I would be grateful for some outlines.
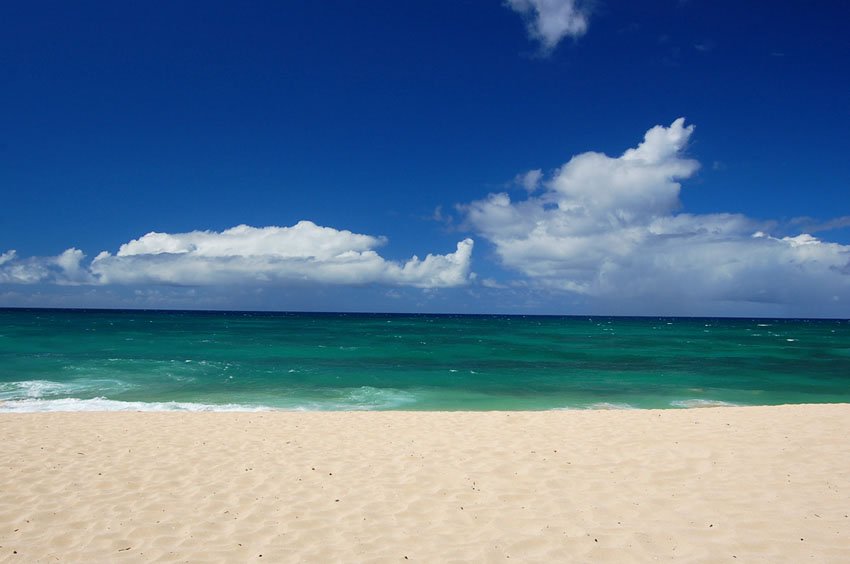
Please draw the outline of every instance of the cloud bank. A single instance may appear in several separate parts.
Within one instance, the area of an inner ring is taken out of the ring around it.
[[[272,288],[277,292],[304,289],[386,286],[397,297],[405,287],[427,289],[469,286],[466,302],[442,307],[448,310],[463,307],[478,311],[510,311],[571,312],[576,308],[593,313],[845,316],[850,309],[850,246],[822,240],[813,233],[847,226],[847,216],[821,223],[806,217],[793,219],[777,232],[777,223],[731,213],[694,214],[681,210],[681,183],[693,177],[701,166],[686,153],[695,128],[680,117],[668,126],[652,126],[638,145],[615,157],[597,152],[580,153],[549,174],[538,168],[515,176],[512,191],[496,193],[461,206],[464,226],[491,243],[499,264],[515,276],[489,275],[476,284],[471,268],[472,239],[461,240],[453,252],[400,261],[388,260],[377,252],[386,239],[302,221],[290,227],[254,227],[242,225],[219,232],[149,233],[88,260],[82,251],[73,247],[54,257],[21,257],[13,250],[0,253],[0,285],[14,285],[37,298],[48,284],[60,292],[73,285],[91,293],[92,305],[106,293],[171,286],[181,291],[205,287],[225,306],[234,293]]]
[[[521,14],[526,21],[529,36],[539,42],[544,53],[552,51],[563,38],[567,36],[577,38],[585,34],[588,27],[588,11],[581,8],[576,0],[507,0],[505,4],[517,13]]]
[[[648,130],[642,142],[615,158],[594,151],[576,155],[542,182],[540,191],[514,202],[508,193],[496,193],[461,207],[471,228],[493,244],[502,265],[525,275],[539,288],[565,291],[604,300],[638,300],[650,308],[666,303],[743,302],[792,305],[850,301],[850,246],[826,242],[804,232],[791,238],[770,235],[771,223],[753,220],[742,215],[723,213],[698,215],[680,212],[680,181],[694,176],[700,164],[684,154],[695,127],[680,117],[668,127],[656,126]]]
[[[72,248],[55,257],[19,259],[13,250],[0,255],[0,283],[30,284],[44,282],[60,284],[133,285],[161,284],[191,286],[205,286],[239,284],[282,284],[293,282],[345,285],[381,284],[425,288],[444,288],[464,285],[471,279],[470,264],[473,240],[466,239],[458,243],[455,252],[443,255],[428,254],[423,260],[415,256],[402,263],[384,259],[374,249],[385,243],[385,239],[317,225],[306,220],[289,227],[254,227],[242,225],[221,232],[199,231],[172,234],[152,232],[120,246],[118,253],[101,252],[87,266],[83,266],[84,253]]]

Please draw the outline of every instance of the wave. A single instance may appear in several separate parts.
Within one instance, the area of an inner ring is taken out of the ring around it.
[[[220,405],[185,402],[132,402],[112,400],[104,398],[82,399],[70,398],[60,399],[29,399],[0,401],[0,413],[64,412],[158,412],[162,411],[175,412],[253,412],[268,411],[272,409],[265,406],[252,406],[236,404],[224,404]]]
[[[550,411],[567,411],[590,410],[625,410],[640,409],[630,404],[619,402],[594,402],[596,403],[581,405],[550,408]]]
[[[8,382],[0,383],[0,401],[46,398],[72,397],[81,395],[100,396],[110,393],[122,392],[137,387],[132,384],[118,380],[108,379],[81,379],[62,382],[47,380],[35,380]]]
[[[600,410],[619,410],[636,409],[635,407],[627,403],[609,402],[598,402],[586,406],[585,409]]]
[[[671,401],[670,404],[672,407],[683,408],[693,408],[716,407],[734,407],[740,405],[734,403],[718,400],[694,399],[688,399],[686,400],[679,400]]]
[[[402,390],[389,388],[376,388],[368,386],[342,391],[334,396],[330,397],[305,401],[299,398],[292,398],[282,409],[302,411],[354,411],[387,410],[397,409],[417,402],[417,396],[413,393]]]
[[[425,406],[433,400],[425,390],[411,390],[365,386],[353,388],[296,389],[235,394],[197,395],[193,397],[178,397],[165,393],[142,399],[156,401],[139,401],[130,395],[117,395],[140,387],[120,380],[96,379],[80,379],[63,382],[44,380],[35,380],[0,383],[0,412],[81,411],[258,411],[274,410],[295,411],[369,411],[417,409],[417,404]],[[725,407],[739,405],[731,402],[710,399],[686,398],[666,402],[670,408],[684,408]],[[620,410],[639,409],[634,405],[623,402],[599,402],[581,403],[560,409]]]
[[[112,380],[87,380],[64,382],[44,380],[33,380],[16,382],[0,383],[0,412],[102,411],[259,411],[276,410],[299,411],[358,411],[398,409],[417,402],[418,397],[413,393],[393,388],[377,388],[366,386],[358,388],[337,390],[321,397],[302,395],[297,394],[283,398],[271,394],[253,398],[245,403],[228,403],[216,404],[197,402],[171,401],[148,402],[142,401],[122,401],[109,399],[109,395],[135,387],[124,382]]]

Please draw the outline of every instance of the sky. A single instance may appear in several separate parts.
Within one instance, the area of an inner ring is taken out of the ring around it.
[[[0,10],[0,307],[76,307],[315,311],[804,317],[850,317],[850,36],[845,30],[849,9],[844,1],[659,0],[651,2],[556,0],[343,0],[336,2],[9,2]]]

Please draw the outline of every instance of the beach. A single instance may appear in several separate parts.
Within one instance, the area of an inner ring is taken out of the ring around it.
[[[617,562],[658,560],[769,562],[840,562],[850,560],[850,455],[845,432],[850,426],[850,404],[660,410],[583,410],[527,412],[468,412],[48,413],[0,414],[0,433],[4,454],[0,470],[0,561],[9,562],[293,562],[604,561]]]

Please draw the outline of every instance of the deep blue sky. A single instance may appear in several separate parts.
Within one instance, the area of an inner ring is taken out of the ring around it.
[[[638,143],[649,128],[682,117],[697,127],[685,152],[703,166],[682,184],[682,210],[694,214],[729,212],[776,222],[775,237],[800,233],[786,221],[805,215],[821,222],[850,215],[850,40],[847,2],[594,1],[586,35],[565,39],[547,55],[527,33],[523,17],[497,1],[357,1],[343,2],[17,2],[0,6],[0,252],[15,248],[19,257],[54,256],[73,246],[93,257],[152,231],[172,233],[224,229],[240,224],[290,226],[301,220],[389,239],[379,252],[391,261],[451,251],[464,236],[476,239],[472,267],[479,276],[501,281],[525,278],[502,264],[491,243],[474,232],[454,206],[506,190],[522,197],[509,183],[518,174],[537,167],[550,172],[581,152],[598,150],[614,157]],[[6,305],[23,303],[22,295],[62,292],[40,284],[14,287]],[[829,242],[850,243],[847,227],[814,234]],[[546,296],[535,311],[568,312],[561,298]],[[452,227],[430,219],[438,205],[454,216]],[[437,310],[469,303],[469,296],[457,294]],[[471,309],[494,310],[499,298],[490,297]],[[390,307],[375,301],[373,308],[417,309],[412,301]],[[256,303],[255,307],[288,307],[286,303]],[[67,288],[69,295],[92,289]]]

